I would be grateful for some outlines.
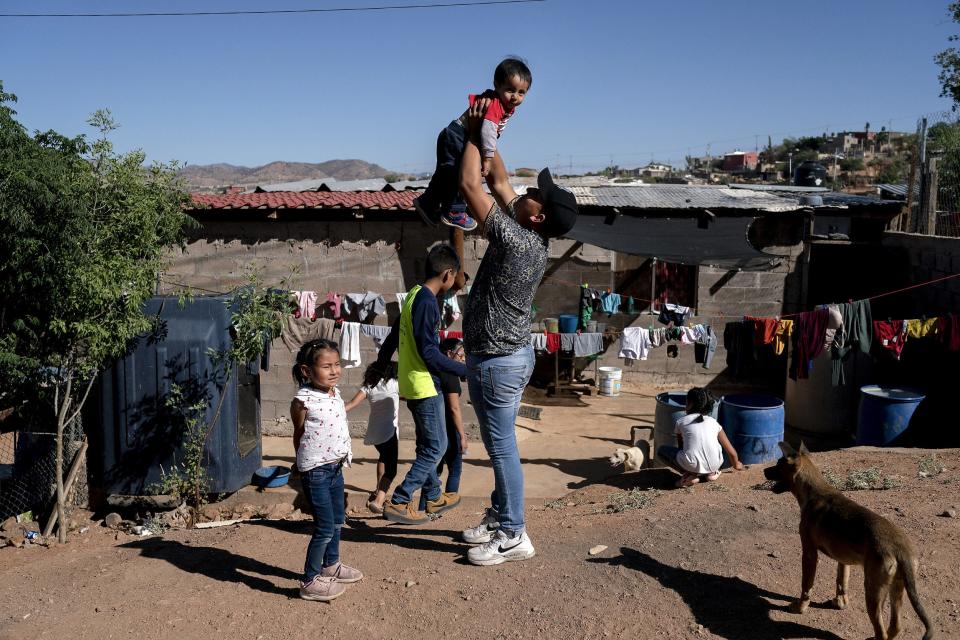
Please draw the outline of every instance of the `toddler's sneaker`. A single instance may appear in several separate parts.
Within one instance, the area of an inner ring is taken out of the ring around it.
[[[389,521],[404,524],[415,525],[424,524],[430,521],[429,517],[424,513],[416,510],[412,502],[407,503],[397,504],[391,502],[384,505],[383,512],[383,517]]]
[[[499,514],[492,508],[488,508],[483,519],[479,525],[473,528],[465,529],[462,533],[462,539],[469,544],[482,544],[490,541],[494,533],[499,527]]]
[[[339,562],[337,564],[322,568],[321,575],[326,578],[330,578],[336,582],[346,584],[358,582],[363,579],[363,574],[358,570]]]
[[[445,225],[467,232],[476,229],[477,223],[471,216],[467,214],[465,210],[461,211],[455,208],[441,216],[441,222]]]
[[[299,594],[300,598],[305,600],[327,602],[331,601],[343,594],[346,589],[344,585],[336,581],[334,578],[318,575],[308,582],[301,581],[300,585]]]
[[[495,565],[510,561],[519,561],[531,558],[535,555],[535,550],[526,532],[510,539],[503,530],[496,530],[489,542],[468,550],[468,560],[473,564],[483,566]]]
[[[461,499],[458,493],[454,492],[444,492],[434,501],[427,501],[425,509],[427,513],[433,515],[442,513],[458,506]]]
[[[441,219],[441,215],[437,206],[429,200],[426,193],[414,199],[413,205],[423,221],[427,224],[435,227],[439,225]]]

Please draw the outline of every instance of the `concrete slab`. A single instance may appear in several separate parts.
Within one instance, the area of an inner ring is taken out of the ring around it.
[[[653,427],[656,392],[627,388],[617,397],[585,396],[567,401],[578,406],[555,406],[530,404],[542,408],[540,420],[518,418],[517,436],[525,477],[527,499],[538,501],[555,498],[584,485],[588,480],[606,477],[619,471],[610,467],[607,458],[617,447],[630,446],[632,426]],[[465,459],[460,493],[467,497],[487,497],[493,488],[493,475],[488,457],[480,440],[471,440]],[[345,471],[345,482],[348,492],[369,493],[374,488],[377,453],[373,446],[365,446],[360,439],[353,439],[354,464]],[[249,502],[256,504],[293,501],[297,488],[295,484],[284,488],[259,491],[250,487],[231,497],[228,502]],[[263,464],[291,465],[295,459],[291,437],[263,437]],[[414,441],[401,439],[399,481],[407,471],[414,457]]]

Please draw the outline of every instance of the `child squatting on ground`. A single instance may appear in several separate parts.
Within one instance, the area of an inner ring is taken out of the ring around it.
[[[297,465],[305,495],[311,504],[314,515],[314,530],[307,549],[303,578],[300,584],[300,597],[307,600],[332,601],[345,591],[344,584],[358,582],[363,576],[361,572],[342,563],[339,557],[340,533],[345,517],[343,466],[350,465],[352,454],[345,408],[336,385],[341,375],[340,356],[337,344],[324,338],[305,343],[298,353],[292,376],[300,386],[291,403],[291,418],[293,423]]]
[[[665,445],[658,448],[657,455],[662,462],[683,475],[677,482],[677,487],[688,487],[701,481],[714,481],[720,477],[720,469],[723,464],[723,452],[726,452],[733,469],[744,470],[744,466],[739,460],[737,453],[729,441],[720,424],[711,416],[714,400],[708,390],[698,387],[688,390],[686,402],[686,415],[675,422],[675,432],[677,436],[679,447]]]
[[[477,227],[476,221],[466,213],[466,207],[458,196],[461,159],[466,145],[468,109],[439,133],[437,144],[437,162],[435,171],[425,192],[414,201],[414,206],[426,223],[435,226],[442,222],[446,225],[469,232]],[[495,68],[493,90],[479,95],[468,95],[470,106],[482,98],[490,98],[490,103],[485,112],[480,132],[481,172],[482,178],[487,176],[497,151],[497,142],[507,122],[524,99],[532,83],[532,74],[524,62],[515,58],[506,58]]]
[[[368,509],[375,514],[382,515],[387,493],[397,473],[399,424],[398,420],[399,406],[399,394],[397,378],[397,364],[391,361],[382,372],[374,363],[367,367],[364,375],[363,386],[345,407],[348,412],[355,408],[366,398],[370,406],[367,429],[363,444],[375,446],[379,456],[376,468],[376,487],[366,503]]]

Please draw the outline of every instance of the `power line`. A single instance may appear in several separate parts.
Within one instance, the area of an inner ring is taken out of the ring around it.
[[[434,4],[419,4],[348,7],[293,9],[211,11],[161,12],[124,12],[102,13],[34,13],[0,14],[2,18],[76,18],[99,17],[160,17],[250,15],[360,12],[465,7],[499,5],[508,5],[546,2],[549,0],[478,0],[467,2],[453,2]]]

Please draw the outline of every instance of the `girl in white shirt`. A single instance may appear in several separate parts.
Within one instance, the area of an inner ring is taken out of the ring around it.
[[[397,377],[397,362],[390,362],[385,371],[380,371],[376,362],[366,368],[362,387],[346,406],[346,411],[351,411],[366,398],[370,405],[367,430],[364,441],[364,445],[373,445],[378,452],[379,457],[376,469],[376,488],[370,495],[366,504],[368,509],[375,514],[383,514],[383,506],[392,483],[396,476],[398,463],[399,411],[399,393]]]
[[[721,426],[711,415],[715,400],[707,389],[698,387],[688,390],[686,402],[686,415],[674,424],[679,447],[665,445],[658,448],[657,455],[661,461],[682,474],[677,483],[677,487],[688,487],[701,481],[714,481],[720,477],[720,468],[723,464],[723,452],[726,452],[733,468],[737,470],[744,470],[744,465],[740,462],[736,451],[729,441]]]
[[[345,519],[344,486],[342,467],[351,463],[352,451],[344,404],[336,387],[341,373],[339,346],[330,340],[318,339],[304,344],[298,353],[292,374],[300,386],[291,404],[291,414],[294,430],[293,438],[296,451],[296,465],[301,475],[301,482],[306,498],[310,501],[314,516],[314,531],[308,546],[303,578],[300,584],[300,597],[307,600],[330,601],[345,592],[344,584],[358,582],[363,576],[361,572],[340,562],[339,552],[340,532]]]

